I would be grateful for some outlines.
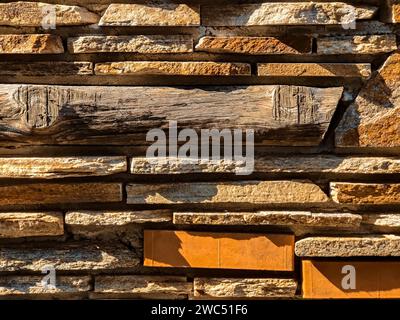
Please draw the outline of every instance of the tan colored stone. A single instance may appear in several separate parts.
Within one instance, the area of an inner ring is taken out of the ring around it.
[[[362,226],[363,226],[375,232],[384,232],[388,233],[393,232],[400,232],[400,213],[369,213],[367,214],[363,214],[362,219]]]
[[[23,237],[46,236],[52,236],[63,235],[64,231],[63,220],[63,214],[55,212],[32,213],[24,212],[6,213],[0,213],[0,238],[16,238]]]
[[[43,34],[4,34],[0,36],[0,54],[57,54],[64,53],[64,48],[60,37],[55,35]]]
[[[359,35],[353,36],[331,37],[323,37],[317,39],[317,54],[370,54],[387,53],[397,50],[396,37],[393,33],[386,35]]]
[[[35,184],[29,184],[7,185],[0,186],[0,194],[2,194],[0,201],[1,206],[13,205],[36,204],[72,203],[106,202],[118,202],[122,200],[122,184],[118,183],[74,183],[70,184],[54,183],[37,183]]]
[[[342,228],[355,228],[359,227],[362,219],[361,215],[346,213],[316,213],[304,211],[260,211],[258,212],[174,212],[173,219],[174,224],[226,225],[275,225],[300,226]]]
[[[193,5],[153,2],[149,2],[145,4],[111,4],[102,17],[99,23],[100,26],[200,26],[200,5]]]
[[[194,278],[194,297],[197,298],[264,298],[289,297],[293,297],[295,295],[297,287],[297,282],[293,279],[265,278],[249,278],[245,279],[241,278]]]
[[[331,182],[331,195],[333,200],[338,203],[347,204],[363,205],[392,204],[400,204],[400,184],[392,183],[394,184],[386,183],[353,183]]]
[[[230,37],[222,36],[215,37],[209,36],[205,36],[200,39],[195,48],[196,51],[202,51],[214,53],[232,53],[258,55],[281,54],[296,54],[311,53],[312,49],[312,38],[304,36],[280,38],[272,37],[264,37],[228,36]]]
[[[170,210],[147,210],[143,211],[71,211],[66,213],[65,220],[65,224],[69,226],[121,226],[129,224],[157,223],[166,222],[170,222],[172,219],[172,214]]]
[[[314,155],[310,156],[261,156],[255,158],[254,168],[254,172],[291,173],[329,173],[352,174],[387,174],[400,173],[400,158],[394,157],[341,157],[329,155]],[[199,173],[234,173],[245,167],[245,161],[237,160],[227,160],[223,159],[219,160],[183,159],[175,157],[158,157],[154,158],[140,157],[131,158],[131,173],[139,175],[146,174],[176,174]]]
[[[66,26],[77,25],[96,24],[99,20],[98,14],[93,13],[82,7],[76,6],[43,3],[41,2],[19,1],[17,2],[12,2],[0,4],[0,25],[13,26],[21,26],[44,27],[53,22],[51,18],[46,18],[54,12],[56,15],[55,26]]]
[[[191,36],[187,35],[145,35],[123,36],[96,36],[87,36],[73,37],[68,39],[68,49],[70,53],[88,53],[111,52],[119,52],[142,53],[152,54],[163,53],[188,53],[193,51],[193,40]]]
[[[0,62],[0,76],[8,76],[12,77],[21,76],[60,76],[83,75],[93,75],[93,64],[90,62],[66,62],[53,61],[49,62]]]
[[[208,204],[227,203],[260,204],[273,204],[284,203],[288,204],[311,203],[326,203],[330,200],[321,189],[316,185],[308,181],[243,181],[239,182],[205,182],[191,183],[169,184],[127,184],[127,202],[130,204],[176,204],[189,203]]]
[[[126,157],[113,157],[105,156],[103,157],[89,156],[87,157],[62,157],[40,158],[0,158],[0,178],[37,178],[46,179],[70,177],[95,176],[105,176],[127,171],[127,161]]]
[[[383,0],[383,6],[381,9],[381,15],[382,21],[389,23],[400,23],[400,2],[397,0]]]
[[[185,277],[171,276],[154,276],[132,275],[126,276],[99,276],[95,277],[94,297],[99,298],[130,298],[161,299],[185,299],[192,293],[192,284],[188,282]]]
[[[41,272],[44,267],[50,265],[54,267],[57,271],[86,271],[115,270],[136,269],[140,264],[140,259],[134,252],[119,244],[97,244],[82,242],[77,243],[59,244],[51,244],[38,246],[28,245],[23,247],[19,246],[9,246],[3,245],[0,249],[0,270],[3,272],[28,271],[37,271]]]
[[[366,147],[383,148],[400,147],[400,92],[400,53],[396,52],[390,56],[378,72],[371,78],[360,92],[354,103],[347,109],[342,119],[335,132],[335,142],[337,147]]]
[[[91,276],[56,276],[56,285],[54,289],[49,286],[43,286],[41,283],[43,276],[32,275],[30,276],[13,276],[0,276],[0,297],[4,299],[5,298],[38,299],[55,299],[76,298],[80,296],[84,297],[91,289]]]
[[[400,256],[400,237],[393,235],[384,235],[380,236],[376,235],[367,236],[337,237],[310,237],[297,241],[295,247],[295,252],[298,257],[341,257],[364,256],[374,256],[378,257],[393,256]]]
[[[281,77],[354,77],[369,78],[371,75],[371,64],[339,63],[257,63],[258,76]]]
[[[372,18],[378,8],[374,7],[360,7],[356,9],[354,6],[339,2],[320,3],[312,2],[277,2],[275,3],[237,4],[232,4],[228,6],[214,5],[204,5],[201,10],[202,24],[206,26],[240,26],[285,25],[318,25],[341,24],[348,24],[357,19],[367,19]]]
[[[294,246],[295,236],[290,234],[242,233],[200,232],[188,231],[149,230],[144,230],[144,257],[143,266],[148,267],[179,268],[198,268],[221,269],[253,270],[276,271],[294,271]]]
[[[123,62],[98,63],[95,67],[95,73],[98,75],[170,75],[193,76],[227,76],[242,75],[251,76],[251,68],[250,64],[242,63],[231,63],[209,62],[179,62],[157,61],[127,61]]]

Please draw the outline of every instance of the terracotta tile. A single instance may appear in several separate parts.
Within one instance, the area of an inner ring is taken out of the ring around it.
[[[363,261],[325,261],[303,260],[302,265],[303,282],[302,289],[304,298],[321,299],[331,298],[332,299],[377,298],[400,298],[400,262],[382,261],[371,262]],[[355,289],[343,289],[342,284],[342,279],[347,276],[349,271],[342,273],[342,268],[347,265],[355,267]]]
[[[239,269],[259,270],[294,271],[294,235],[272,234],[219,233],[174,231],[160,231],[146,230],[144,233],[144,265],[156,267],[181,267],[204,268]]]

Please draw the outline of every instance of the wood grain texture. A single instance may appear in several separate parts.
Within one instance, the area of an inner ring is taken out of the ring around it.
[[[195,89],[164,87],[81,87],[26,85],[0,85],[0,143],[23,143],[32,145],[45,144],[142,144],[148,131],[155,128],[168,128],[169,121],[176,120],[180,128],[207,129],[255,129],[256,140],[269,145],[297,145],[301,146],[318,145],[324,137],[343,90],[341,87],[327,88],[319,88],[292,86],[236,86],[210,87]]]

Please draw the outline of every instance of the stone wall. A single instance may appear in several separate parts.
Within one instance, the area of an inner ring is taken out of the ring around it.
[[[396,0],[358,0],[343,2],[212,0],[194,0],[161,3],[142,0],[50,0],[46,3],[34,1],[0,1],[0,298],[44,299],[157,298],[165,299],[276,298],[400,298],[400,53],[396,50],[400,19],[400,2]],[[254,172],[246,176],[235,174],[244,164],[236,161],[184,161],[176,157],[148,159],[146,133],[153,128],[167,129],[170,121],[178,121],[179,128],[208,129],[254,129],[256,142]],[[56,271],[56,287],[41,284],[44,268]],[[356,288],[352,284],[351,275],[356,277]]]

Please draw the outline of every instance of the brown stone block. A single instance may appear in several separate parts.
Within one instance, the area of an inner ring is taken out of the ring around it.
[[[59,36],[47,34],[5,34],[0,36],[0,54],[57,54],[64,53],[64,49],[61,38]]]
[[[96,75],[151,75],[194,76],[234,76],[238,75],[243,76],[251,76],[251,65],[244,63],[232,63],[210,62],[185,62],[163,61],[126,61],[122,62],[96,63],[95,70]]]
[[[227,233],[190,232],[180,231],[166,231],[144,230],[144,265],[151,267],[178,267],[232,269],[263,270],[280,271],[294,271],[294,236],[281,234],[261,234]]]
[[[0,187],[0,192],[2,196],[0,199],[0,206],[5,205],[41,204],[68,203],[105,202],[118,202],[122,200],[122,185],[118,183],[77,183],[71,184],[51,183],[45,184],[41,183],[39,184],[5,185]]]
[[[303,284],[302,289],[304,298],[315,299],[339,299],[362,298],[400,298],[400,262],[395,262],[383,261],[379,262],[339,261],[325,261],[303,260],[302,265]],[[354,282],[351,283],[350,276],[354,274]]]
[[[224,36],[215,37],[211,36],[206,36],[201,38],[196,46],[196,51],[201,51],[215,53],[232,53],[241,54],[258,55],[281,54],[294,54],[311,53],[312,49],[312,38],[304,36],[294,37],[264,37],[232,36],[228,37]]]
[[[17,238],[24,237],[47,236],[55,236],[64,234],[64,223],[63,214],[60,212],[3,212],[0,215],[0,238]]]

